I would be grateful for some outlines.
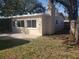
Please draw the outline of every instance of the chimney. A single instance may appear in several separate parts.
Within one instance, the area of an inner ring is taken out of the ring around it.
[[[48,14],[51,16],[55,15],[55,7],[53,3],[52,5],[53,0],[48,0]]]

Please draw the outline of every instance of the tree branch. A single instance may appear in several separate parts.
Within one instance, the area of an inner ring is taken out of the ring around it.
[[[56,2],[61,4],[67,8],[69,7],[68,2],[62,1],[64,0],[53,0]]]

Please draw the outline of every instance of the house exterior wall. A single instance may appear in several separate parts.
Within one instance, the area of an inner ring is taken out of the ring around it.
[[[42,21],[43,25],[41,26],[43,26],[42,31],[43,29],[43,34],[46,35],[54,34],[55,30],[54,32],[55,27],[54,29],[55,24],[54,26],[55,21],[53,17],[49,15],[45,15],[47,16],[44,16]]]
[[[15,20],[24,20],[25,26],[24,27],[20,27],[14,26],[12,27],[14,32],[19,32],[29,35],[40,35],[41,37],[42,33],[42,17],[40,16],[36,16],[38,17],[25,17],[17,18],[13,18],[13,22]],[[36,20],[36,28],[27,28],[27,24],[26,26],[27,22],[26,21],[28,20]]]
[[[64,27],[64,19],[60,14],[59,16],[55,16],[55,29],[56,33],[57,31],[61,31]]]
[[[54,16],[56,17],[51,16],[48,14],[44,14],[42,15],[30,16],[26,16],[22,17],[24,16],[20,17],[15,17],[11,20],[13,21],[24,20],[24,25],[26,26],[22,27],[12,26],[14,32],[18,32],[23,33],[27,35],[36,35],[37,36],[48,35],[56,33],[58,31],[62,30],[64,27],[64,18],[61,16]],[[28,20],[36,20],[36,28],[28,28],[26,24],[28,23],[26,21]],[[58,24],[56,23],[58,20]]]
[[[48,28],[47,23],[47,17],[46,19],[44,15],[42,18],[43,19],[42,22],[42,31],[43,35],[46,35],[47,33],[47,26]]]

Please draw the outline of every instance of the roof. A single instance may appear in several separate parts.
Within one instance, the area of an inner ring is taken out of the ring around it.
[[[0,16],[0,19],[11,19],[8,17]]]
[[[50,14],[44,13],[35,13],[37,14],[33,14],[21,15],[11,16],[7,17],[1,16],[0,19],[4,19],[13,18],[24,17],[28,17],[39,16],[48,15]]]
[[[32,14],[22,15],[11,16],[7,17],[1,16],[0,19],[9,19],[14,18],[25,17],[32,17],[43,16],[51,16],[47,13],[34,13],[36,14]],[[64,18],[63,14],[61,13],[57,13],[60,15]]]

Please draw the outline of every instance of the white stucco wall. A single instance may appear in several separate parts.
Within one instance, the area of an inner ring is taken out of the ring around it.
[[[54,33],[55,31],[54,32],[55,27],[54,29],[55,23],[54,25],[55,21],[54,18],[49,15],[45,15],[43,18],[43,22],[42,20],[43,26],[42,24],[43,28],[42,31],[43,29],[43,34],[48,34],[49,35]]]
[[[34,16],[36,17],[32,16],[34,17],[30,16],[32,17],[25,17],[21,18],[23,17],[19,18],[15,18],[11,20],[24,20],[25,26],[23,27],[13,27],[13,31],[15,32],[19,32],[29,35],[40,35],[41,37],[42,33],[42,16],[36,16],[38,17]],[[36,28],[27,28],[26,21],[29,20],[36,20]]]

